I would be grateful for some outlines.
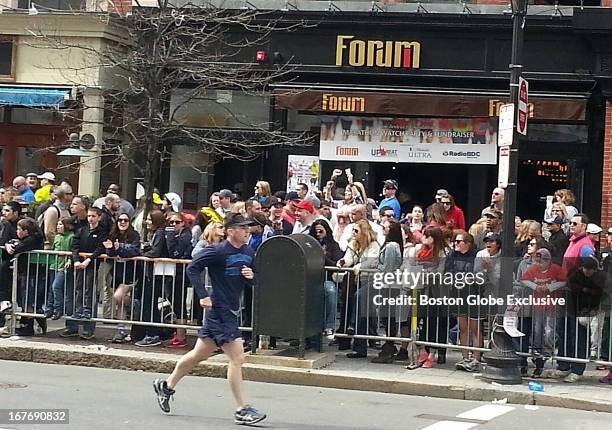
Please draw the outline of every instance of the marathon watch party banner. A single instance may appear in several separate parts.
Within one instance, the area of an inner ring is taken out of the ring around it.
[[[497,118],[403,118],[365,117],[326,115],[319,115],[321,123],[320,148],[320,159],[325,160],[392,162],[438,163],[457,164],[497,164]]]

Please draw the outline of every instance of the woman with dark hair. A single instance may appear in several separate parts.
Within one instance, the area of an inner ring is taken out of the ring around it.
[[[16,269],[18,273],[18,280],[17,301],[23,308],[25,312],[38,313],[43,313],[42,307],[45,301],[45,267],[37,267],[41,265],[47,265],[48,255],[26,254],[34,250],[42,250],[44,246],[44,237],[36,221],[30,218],[25,218],[18,221],[16,231],[18,239],[14,239],[5,244],[4,251],[17,258]],[[21,318],[21,327],[16,329],[16,334],[20,336],[34,336],[34,318]],[[42,330],[46,333],[47,326],[45,318],[35,318]]]
[[[442,285],[435,282],[435,274],[444,274],[444,261],[446,245],[442,229],[437,227],[427,227],[423,233],[422,243],[414,248],[414,260],[416,273],[420,272],[422,284],[416,286],[421,294],[431,297],[442,297],[449,295]],[[448,331],[447,309],[441,306],[424,306],[419,308],[419,315],[424,318],[424,328],[419,335],[420,341],[446,343]],[[435,351],[426,346],[419,355],[418,360],[426,368],[432,368],[435,364]],[[446,349],[439,348],[439,361],[444,361]]]
[[[535,257],[536,252],[542,248],[548,249],[549,244],[541,237],[527,239],[527,250],[520,261],[514,277],[513,290],[513,295],[522,299],[527,299],[533,294],[533,290],[529,289],[520,284],[523,276],[532,266],[536,264]],[[532,328],[532,306],[525,305],[521,307],[515,306],[511,310],[516,311],[519,323],[518,330],[526,335],[514,340],[517,351],[528,353],[531,340]],[[522,376],[527,376],[528,364],[526,357],[522,357],[521,366],[521,372]]]
[[[337,262],[343,257],[343,253],[340,248],[338,243],[334,240],[331,228],[326,220],[318,219],[313,222],[310,229],[309,234],[317,240],[323,249],[325,257],[325,266],[336,266]],[[324,284],[325,298],[325,317],[324,334],[328,339],[332,340],[336,326],[337,305],[338,301],[337,297],[338,289],[337,285],[331,280],[327,279]]]
[[[160,314],[158,310],[158,300],[163,297],[164,276],[156,274],[157,270],[156,265],[161,264],[162,269],[161,273],[164,273],[163,268],[163,263],[146,262],[145,279],[139,279],[139,283],[143,283],[140,289],[141,311],[141,318],[143,322],[160,322]],[[164,213],[159,210],[152,210],[148,215],[146,219],[147,235],[147,241],[142,243],[142,256],[152,259],[163,258],[168,258],[168,250],[166,244],[166,237],[165,233],[166,219]],[[135,345],[145,347],[162,345],[160,337],[161,331],[158,327],[146,327],[144,330],[144,337],[135,343]],[[134,325],[132,328],[132,338],[141,337],[134,334]]]
[[[166,242],[169,257],[176,260],[191,260],[191,252],[193,248],[191,244],[192,239],[191,232],[186,226],[185,213],[169,213],[169,225],[165,228]],[[169,279],[166,279],[164,295],[172,302],[172,311],[174,315],[171,319],[176,318],[176,322],[181,324],[187,322],[187,318],[186,299],[187,295],[188,279],[185,275],[186,263],[177,263],[174,268],[174,272]],[[186,335],[185,329],[178,328],[167,346],[171,348],[183,348],[187,346],[185,341]]]
[[[109,257],[119,257],[113,261],[113,267],[110,272],[113,276],[114,291],[113,298],[115,304],[118,305],[118,319],[125,320],[129,317],[127,310],[132,302],[131,293],[137,272],[134,260],[124,260],[140,255],[140,236],[134,229],[131,224],[130,216],[126,213],[121,213],[112,227],[108,238],[103,244]],[[113,343],[122,343],[129,339],[124,322],[119,324],[116,333],[112,340]]]
[[[474,247],[474,237],[465,231],[459,229],[454,231],[453,243],[454,247],[446,259],[445,272],[452,274],[455,281],[453,296],[457,297],[462,300],[461,304],[456,308],[451,309],[452,314],[456,316],[459,324],[460,334],[460,345],[469,346],[470,342],[474,345],[480,345],[482,333],[479,321],[473,307],[467,306],[467,299],[469,295],[475,295],[479,293],[478,287],[466,281],[474,276],[474,265],[476,254]],[[481,352],[475,352],[470,359],[468,350],[462,350],[463,357],[456,365],[456,369],[471,372],[479,370]]]
[[[385,237],[385,242],[379,254],[378,269],[382,274],[390,273],[394,273],[399,270],[403,260],[403,251],[404,241],[401,224],[394,219],[386,219],[382,224]],[[397,317],[394,309],[390,309],[390,306],[379,306],[379,316],[387,320],[386,330],[387,336],[392,337],[396,336],[398,327],[396,326]],[[377,357],[372,360],[373,363],[392,363],[397,350],[393,341],[386,341]],[[391,298],[396,297],[399,293],[399,286],[386,284],[376,294],[380,294],[385,298]]]

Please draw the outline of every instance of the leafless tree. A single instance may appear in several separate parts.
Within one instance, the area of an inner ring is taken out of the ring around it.
[[[102,142],[104,163],[132,163],[142,176],[148,208],[154,187],[157,183],[161,165],[171,145],[177,143],[190,147],[194,153],[207,153],[212,162],[229,157],[245,160],[255,159],[264,148],[282,145],[286,146],[309,145],[313,142],[305,135],[283,133],[272,121],[254,123],[244,116],[235,114],[223,95],[230,90],[235,93],[266,97],[271,82],[282,82],[293,68],[290,59],[278,59],[263,66],[246,57],[244,52],[254,53],[253,47],[263,46],[274,31],[290,31],[310,24],[302,22],[285,22],[267,12],[249,9],[232,10],[187,3],[175,4],[167,0],[157,0],[157,7],[135,7],[129,15],[115,14],[103,17],[121,29],[124,37],[106,45],[101,49],[77,44],[52,31],[32,30],[37,42],[53,49],[81,49],[87,52],[85,64],[74,64],[72,72],[92,70],[101,67],[112,72],[116,87],[104,93],[105,125],[113,130],[114,138]],[[217,127],[212,116],[207,124],[195,126],[184,120],[187,112],[202,104],[223,112],[223,116],[231,120],[231,127]]]

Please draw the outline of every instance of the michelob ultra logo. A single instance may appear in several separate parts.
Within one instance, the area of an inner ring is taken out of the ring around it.
[[[322,96],[321,110],[326,111],[349,112],[365,112],[365,97],[343,96],[336,96],[325,92]]]
[[[337,35],[336,58],[336,66],[344,66],[346,61],[351,66],[357,67],[366,66],[364,67],[412,68],[416,69],[420,67],[420,42],[396,41],[368,40],[360,40],[351,35]]]

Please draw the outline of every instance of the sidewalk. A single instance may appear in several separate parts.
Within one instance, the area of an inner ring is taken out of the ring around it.
[[[248,355],[244,370],[244,378],[254,381],[393,393],[457,399],[504,402],[518,404],[558,407],[606,412],[612,412],[612,387],[598,383],[597,379],[604,375],[603,371],[587,370],[583,380],[575,384],[569,384],[554,379],[538,379],[545,387],[545,392],[532,392],[527,389],[528,378],[519,386],[504,386],[479,379],[478,375],[454,370],[454,364],[459,358],[459,352],[448,351],[447,364],[431,369],[406,370],[405,363],[383,364],[374,364],[365,359],[350,359],[334,348],[326,347],[322,354],[310,352],[304,360],[295,359],[295,349],[281,346],[278,351],[268,351],[256,356]],[[96,338],[91,341],[62,339],[58,337],[59,330],[52,331],[43,337],[12,339],[0,339],[0,359],[46,363],[170,373],[178,359],[187,350],[176,350],[160,347],[142,349],[131,344],[115,345],[106,340],[111,338],[113,331],[110,327],[100,325],[96,332]],[[228,362],[222,353],[197,366],[191,374],[200,376],[225,377]],[[190,344],[196,341],[190,337]]]

